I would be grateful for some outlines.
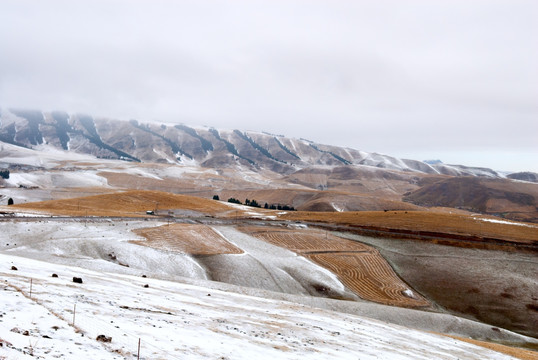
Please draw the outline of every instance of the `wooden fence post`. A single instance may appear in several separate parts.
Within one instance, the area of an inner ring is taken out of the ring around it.
[[[75,322],[76,310],[76,303],[74,304],[73,317],[73,321],[72,325],[75,326]]]

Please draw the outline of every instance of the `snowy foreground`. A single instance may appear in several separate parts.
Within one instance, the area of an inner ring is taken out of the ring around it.
[[[113,359],[136,358],[140,339],[140,359],[331,359],[508,359],[508,356],[449,338],[361,317],[284,302],[230,293],[202,287],[136,276],[102,272],[29,259],[0,253],[1,304],[0,315],[0,359]],[[102,334],[113,338],[109,343],[97,342],[96,337]],[[83,284],[73,283],[73,276],[82,278]],[[11,266],[16,266],[18,270],[11,270]]]

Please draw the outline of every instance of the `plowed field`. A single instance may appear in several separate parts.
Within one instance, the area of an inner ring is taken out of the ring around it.
[[[249,227],[241,227],[241,230],[269,243],[291,250],[308,258],[337,275],[340,280],[351,290],[363,299],[389,305],[408,307],[426,307],[430,305],[428,301],[410,288],[402,281],[376,249],[367,245],[334,236],[319,230],[307,230],[275,229],[264,227]]]
[[[313,229],[305,230],[294,230],[265,227],[243,227],[241,229],[257,237],[274,245],[286,248],[300,254],[316,252],[334,252],[338,251],[345,252],[365,252],[375,250],[371,247],[358,242],[337,237],[322,231]]]
[[[133,243],[163,250],[172,251],[194,255],[240,254],[244,252],[243,251],[227,241],[210,227],[204,225],[182,224],[173,224],[150,228],[135,230],[137,234],[145,237],[148,241],[133,241]]]
[[[340,252],[309,254],[305,256],[336,274],[347,287],[364,299],[377,302],[381,302],[388,305],[417,307],[429,305],[428,301],[419,296],[400,280],[390,266],[378,252],[374,250],[373,252],[359,253],[350,253]]]

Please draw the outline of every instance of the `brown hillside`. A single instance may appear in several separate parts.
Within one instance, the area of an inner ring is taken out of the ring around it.
[[[389,305],[407,307],[427,307],[431,305],[428,301],[417,293],[410,291],[408,286],[402,281],[387,262],[376,249],[368,245],[334,236],[318,230],[308,229],[272,229],[265,227],[245,226],[240,229],[274,245],[286,248],[306,257],[334,273],[347,287],[363,299]]]
[[[215,215],[219,214],[223,216],[234,210],[227,205],[221,202],[189,196],[155,191],[134,190],[123,192],[68,199],[28,203],[13,206],[13,209],[17,208],[37,210],[58,215],[81,216],[145,216],[146,210],[163,209],[178,209],[189,210],[211,215]]]
[[[521,221],[538,222],[538,184],[516,182],[504,179],[488,179],[473,177],[455,177],[432,182],[423,182],[423,186],[419,189],[405,194],[404,200],[418,205],[427,207],[438,206],[458,208],[481,213],[496,215],[501,215],[506,218]]]
[[[214,191],[214,194],[220,195],[220,199],[225,201],[232,197],[238,199],[243,202],[247,199],[254,199],[263,206],[265,203],[279,205],[277,204],[293,206],[296,209],[302,211],[363,211],[368,210],[372,211],[389,209],[390,210],[417,210],[422,208],[418,206],[398,200],[392,200],[381,197],[364,194],[359,194],[340,191],[320,191],[300,189],[265,189],[263,190],[232,190]],[[211,199],[211,193],[207,192],[201,192],[196,194]]]
[[[538,227],[534,224],[521,224],[517,223],[511,224],[486,222],[478,220],[472,216],[459,213],[455,214],[436,211],[397,211],[379,212],[364,211],[366,212],[290,212],[280,215],[280,218],[289,220],[306,221],[345,225],[358,228],[362,227],[385,230],[394,229],[406,230],[410,232],[415,231],[420,231],[444,234],[451,234],[464,236],[489,237],[522,244],[538,244]],[[502,219],[489,217],[497,221]]]

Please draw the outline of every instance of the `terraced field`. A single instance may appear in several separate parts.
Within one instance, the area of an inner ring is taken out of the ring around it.
[[[431,304],[402,281],[376,249],[367,245],[334,236],[322,231],[309,229],[292,229],[245,226],[241,230],[271,244],[289,249],[309,259],[336,274],[345,285],[363,299],[389,305],[408,307],[427,307]]]
[[[227,241],[209,226],[194,224],[173,224],[171,225],[164,225],[159,227],[147,228],[135,230],[137,234],[145,237],[147,241],[131,241],[134,243],[141,245],[168,251],[172,251],[194,255],[242,254],[243,251]]]
[[[374,250],[372,247],[358,242],[334,236],[323,231],[312,229],[304,230],[302,229],[292,230],[284,228],[276,228],[264,227],[247,226],[239,228],[242,230],[274,245],[286,248],[297,253],[304,254],[322,252],[366,252]]]
[[[390,266],[375,249],[373,252],[357,253],[335,252],[327,253],[307,254],[306,257],[337,274],[341,281],[350,289],[362,298],[366,300],[378,302],[389,305],[415,307],[428,306],[429,302],[413,291],[404,283],[400,280]]]

